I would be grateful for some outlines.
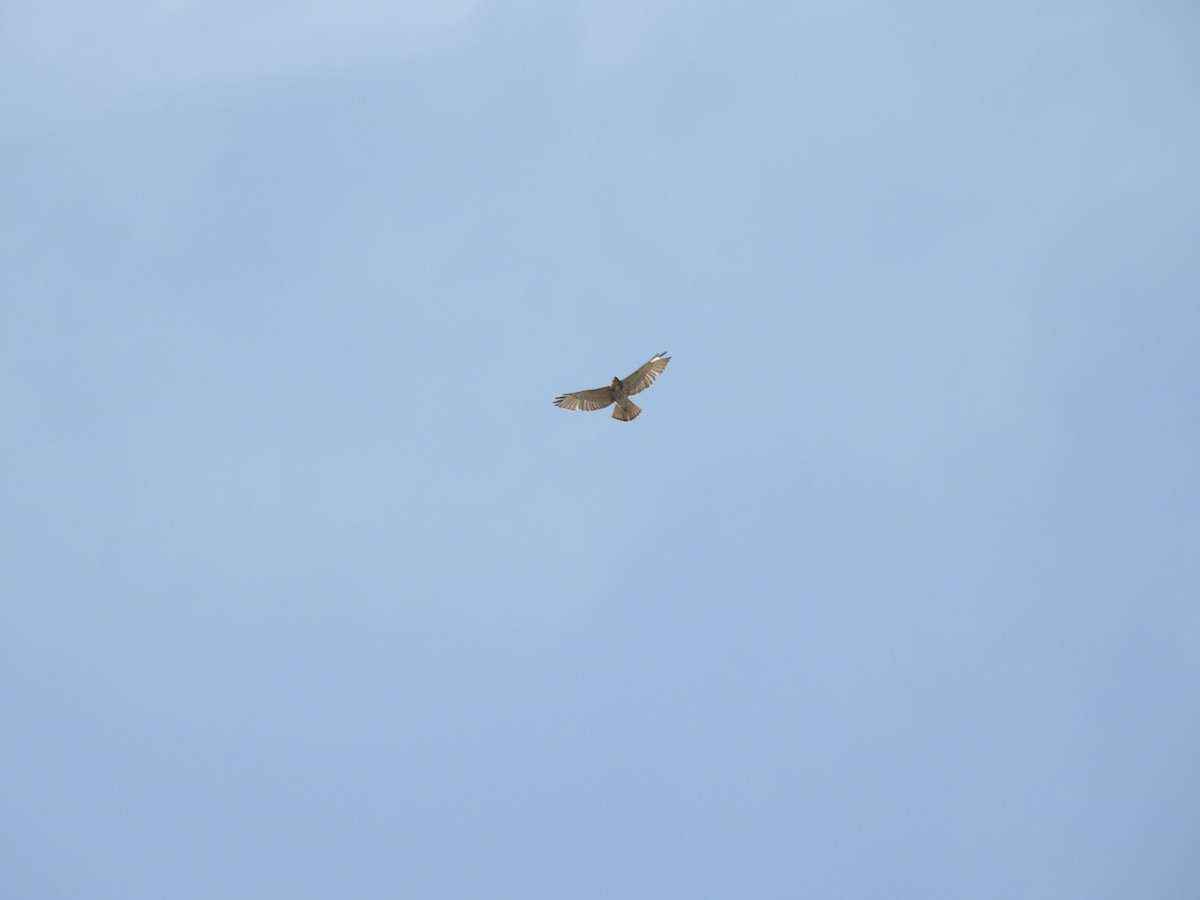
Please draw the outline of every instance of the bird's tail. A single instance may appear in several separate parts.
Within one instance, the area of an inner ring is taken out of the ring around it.
[[[627,399],[616,402],[612,417],[620,421],[631,421],[637,417],[641,412],[641,408]]]

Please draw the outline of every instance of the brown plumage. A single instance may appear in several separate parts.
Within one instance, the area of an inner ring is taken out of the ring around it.
[[[664,370],[670,360],[665,352],[657,355],[623,380],[614,376],[610,386],[565,394],[555,399],[554,405],[563,409],[592,411],[602,409],[615,403],[613,418],[622,421],[631,421],[640,414],[641,409],[627,398],[648,388]]]

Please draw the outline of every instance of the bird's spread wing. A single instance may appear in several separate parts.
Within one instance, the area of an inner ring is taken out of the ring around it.
[[[602,409],[613,403],[614,400],[610,386],[596,389],[578,391],[560,396],[554,401],[554,405],[561,408],[572,410],[592,411]]]
[[[671,358],[664,352],[657,355],[626,378],[623,381],[628,395],[634,395],[648,388],[664,370]]]

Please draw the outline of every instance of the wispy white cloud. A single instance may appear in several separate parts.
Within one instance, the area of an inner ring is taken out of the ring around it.
[[[225,0],[130,0],[114,7],[80,0],[18,3],[0,12],[0,107],[22,122],[59,121],[117,110],[138,102],[255,89],[328,74],[371,70],[426,52],[448,33],[467,21],[479,5],[479,0],[360,0],[289,2],[270,0],[248,3]]]

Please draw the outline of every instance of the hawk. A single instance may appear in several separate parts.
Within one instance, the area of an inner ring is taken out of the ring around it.
[[[648,388],[666,368],[671,358],[664,352],[658,354],[623,380],[614,376],[609,386],[565,394],[555,399],[554,405],[563,409],[590,411],[602,409],[612,404],[616,404],[612,417],[620,421],[632,421],[641,413],[641,409],[627,398]]]

